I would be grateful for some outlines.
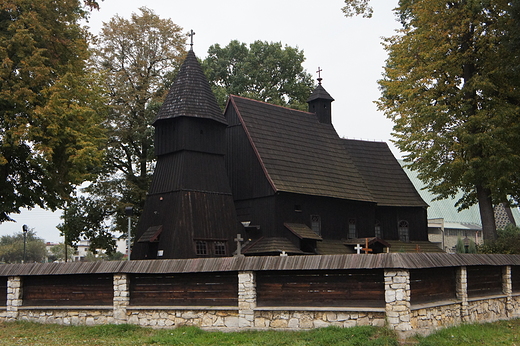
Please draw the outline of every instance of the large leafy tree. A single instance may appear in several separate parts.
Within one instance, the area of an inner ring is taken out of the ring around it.
[[[314,86],[313,77],[303,69],[302,64],[305,60],[304,51],[279,43],[270,43],[262,41],[256,41],[248,46],[233,39],[226,47],[222,47],[218,44],[212,45],[208,50],[208,55],[202,64],[214,92],[220,105],[224,106],[229,94],[233,94],[251,98],[275,104],[303,110],[307,109],[306,101]]]
[[[64,214],[64,223],[58,227],[66,234],[68,243],[85,238],[91,240],[91,249],[105,248],[112,252],[115,243],[112,239],[113,231],[126,231],[125,207],[130,206],[139,214],[144,204],[153,166],[154,152],[152,123],[165,95],[167,88],[186,53],[185,48],[186,36],[180,27],[168,19],[162,19],[151,10],[144,7],[139,9],[140,13],[133,13],[128,20],[117,15],[105,24],[95,42],[94,59],[97,70],[103,77],[108,94],[110,113],[104,124],[109,138],[106,148],[106,156],[105,169],[97,181],[84,190],[85,194],[78,197],[70,203]]]
[[[378,105],[393,122],[397,147],[406,154],[405,159],[438,198],[453,197],[460,190],[464,195],[457,203],[460,209],[479,203],[484,239],[491,240],[497,238],[492,205],[505,201],[508,195],[518,200],[520,163],[520,96],[518,80],[519,52],[516,40],[514,9],[512,2],[504,0],[400,0],[395,11],[403,27],[396,35],[385,40],[385,47],[389,54],[383,79],[379,81],[382,92]],[[347,0],[347,4],[360,2],[360,0]]]
[[[20,208],[37,206],[54,209],[61,207],[77,185],[92,177],[101,160],[102,153],[100,149],[104,136],[99,124],[104,110],[104,105],[95,76],[85,63],[89,55],[86,31],[77,23],[88,15],[78,0],[12,0],[0,2],[0,203],[0,222],[11,220],[10,215],[20,213]],[[90,1],[89,6],[95,6],[95,2]]]

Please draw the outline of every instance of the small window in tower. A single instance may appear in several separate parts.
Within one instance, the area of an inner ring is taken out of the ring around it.
[[[294,206],[295,213],[296,212],[302,212],[302,208],[301,205],[298,204]]]
[[[196,241],[195,246],[196,244],[196,255],[203,256],[208,254],[207,242],[205,241]]]
[[[201,136],[202,135],[204,134],[204,130],[201,129],[200,132]]]
[[[357,238],[356,221],[356,219],[352,218],[353,219],[349,219],[348,238],[351,239]]]
[[[226,243],[222,241],[216,241],[214,244],[214,252],[215,256],[226,256]]]

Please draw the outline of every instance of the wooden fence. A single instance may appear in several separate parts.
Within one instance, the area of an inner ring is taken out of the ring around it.
[[[332,325],[347,327],[357,325],[387,326],[401,333],[427,333],[437,328],[467,322],[489,321],[520,316],[520,256],[506,255],[379,254],[372,255],[301,256],[297,257],[215,258],[211,259],[131,261],[95,263],[0,265],[0,302],[5,302],[0,317],[6,320],[24,319],[47,323],[78,324],[131,323],[156,327],[172,327],[180,325],[194,325],[210,329],[270,328],[303,329]]]

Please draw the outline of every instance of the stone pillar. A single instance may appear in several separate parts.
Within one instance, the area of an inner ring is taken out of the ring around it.
[[[113,307],[113,315],[115,324],[122,324],[127,323],[127,307],[130,301],[129,286],[129,279],[127,274],[114,274],[113,279],[114,290]]]
[[[502,269],[502,289],[505,296],[506,294],[506,316],[508,317],[512,317],[514,313],[514,308],[512,294],[512,285],[511,266],[504,266]]]
[[[18,316],[18,309],[22,304],[22,289],[23,289],[22,285],[22,281],[21,277],[9,277],[7,283],[7,301],[6,312],[7,312],[6,316],[8,321],[12,321],[17,320]]]
[[[238,272],[238,297],[239,319],[239,328],[249,328],[254,326],[254,310],[256,307],[256,276],[254,272],[250,271],[243,272]]]
[[[402,270],[398,269],[394,270],[387,269],[384,274],[385,276],[385,291],[386,313],[388,327],[402,334],[412,329],[410,321],[411,316],[410,297],[410,275],[408,270]]]
[[[456,289],[456,293],[457,299],[461,300],[461,318],[464,323],[469,320],[468,300],[467,285],[467,270],[465,266],[461,266],[457,271]]]

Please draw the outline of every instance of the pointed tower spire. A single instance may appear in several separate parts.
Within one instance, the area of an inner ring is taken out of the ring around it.
[[[186,58],[180,69],[176,79],[173,84],[155,120],[154,125],[160,120],[171,119],[185,116],[211,119],[223,123],[227,123],[218,104],[214,95],[211,90],[209,83],[193,50],[189,50]]]
[[[332,123],[331,116],[331,105],[334,100],[327,91],[323,88],[321,75],[322,69],[318,66],[318,79],[318,85],[307,100],[309,107],[309,112],[316,114],[320,123],[330,124]]]

